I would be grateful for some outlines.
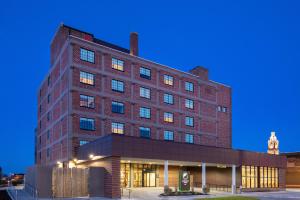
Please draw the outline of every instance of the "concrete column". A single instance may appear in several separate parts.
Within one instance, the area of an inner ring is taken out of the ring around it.
[[[202,163],[202,190],[205,186],[206,188],[206,163]]]
[[[236,194],[236,165],[232,165],[232,194]]]
[[[165,161],[164,162],[164,186],[168,186],[168,160],[167,160]]]

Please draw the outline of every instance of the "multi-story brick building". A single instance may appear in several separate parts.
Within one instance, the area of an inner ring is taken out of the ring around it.
[[[208,70],[199,66],[185,72],[138,57],[138,34],[133,32],[130,36],[130,50],[98,39],[91,34],[61,24],[51,43],[51,50],[50,69],[39,90],[38,99],[38,127],[36,133],[36,163],[43,165],[57,165],[68,167],[75,165],[79,167],[94,166],[104,166],[107,171],[105,182],[105,196],[120,197],[120,186],[128,187],[176,185],[178,181],[177,175],[170,175],[168,180],[168,163],[173,166],[174,174],[177,174],[180,167],[184,166],[188,167],[195,178],[201,177],[195,168],[200,164],[202,169],[202,179],[195,183],[205,185],[206,163],[210,163],[207,172],[213,176],[223,170],[225,174],[224,184],[236,186],[242,185],[246,188],[271,188],[284,187],[282,183],[284,179],[279,178],[284,171],[285,165],[285,157],[233,150],[232,145],[231,115],[232,111],[231,98],[231,87],[209,80]],[[259,167],[269,168],[274,176],[269,186],[264,187],[259,178]],[[233,179],[227,174],[226,167],[232,167]],[[149,176],[143,174],[135,175],[144,172],[137,170],[140,165],[143,170],[149,171]],[[102,158],[92,163],[86,161],[95,156]],[[239,173],[238,181],[233,184],[236,174],[236,165]]]

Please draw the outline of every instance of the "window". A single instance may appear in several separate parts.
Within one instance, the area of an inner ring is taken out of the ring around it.
[[[185,142],[188,143],[194,143],[194,136],[191,134],[185,134]]]
[[[94,119],[86,118],[80,118],[80,129],[85,130],[95,130],[95,121]]]
[[[39,108],[39,112],[42,113],[42,105],[40,105]]]
[[[194,90],[194,84],[190,82],[185,82],[185,90],[188,91],[193,92]]]
[[[80,72],[80,83],[82,83],[90,85],[94,85],[94,74],[89,73],[81,71]]]
[[[124,124],[122,123],[113,122],[111,125],[112,129],[112,133],[120,134],[124,134]]]
[[[47,103],[49,104],[51,100],[51,96],[52,95],[48,94],[47,99]]]
[[[124,61],[114,58],[112,58],[112,68],[120,71],[124,71]]]
[[[49,75],[47,81],[49,87],[51,83],[51,76]]]
[[[221,112],[226,113],[228,109],[227,108],[227,107],[222,106],[218,106],[217,109],[218,112]]]
[[[141,137],[150,138],[150,134],[151,134],[150,128],[144,127],[139,127],[140,133],[140,135]]]
[[[93,108],[95,107],[94,98],[95,97],[84,95],[80,95],[80,106],[82,107]]]
[[[222,107],[222,112],[226,113],[227,111],[227,107]]]
[[[165,122],[169,122],[172,123],[173,121],[173,113],[165,112],[164,113],[164,120]]]
[[[151,70],[147,68],[141,67],[140,68],[140,77],[142,78],[149,79],[150,81],[151,77]]]
[[[144,97],[145,98],[150,99],[151,95],[151,90],[147,88],[140,87],[140,97]]]
[[[171,85],[172,87],[173,83],[173,77],[169,75],[164,75],[164,83],[167,85]]]
[[[169,141],[174,140],[174,133],[175,132],[171,131],[166,130],[165,132],[164,130],[164,140],[171,140]]]
[[[194,126],[194,118],[192,117],[187,117],[189,116],[185,117],[185,125],[188,126]]]
[[[85,140],[80,140],[79,143],[80,146],[84,145],[90,142]]]
[[[112,107],[111,108],[113,113],[117,113],[124,114],[124,109],[125,111],[124,106],[124,104],[119,102],[113,101],[112,102],[112,106],[111,104]]]
[[[51,139],[50,138],[50,130],[48,130],[47,133],[47,140]]]
[[[84,61],[91,62],[89,63],[94,63],[94,52],[86,49],[80,48],[80,59]]]
[[[47,158],[51,157],[50,156],[50,148],[47,148]]]
[[[124,92],[124,82],[112,79],[111,84],[112,90],[115,91],[120,92]]]
[[[170,104],[174,104],[174,100],[173,95],[165,93],[164,96],[164,103]]]
[[[278,187],[278,168],[263,167],[259,167],[260,173],[260,178],[259,183],[260,181],[260,187],[263,188],[274,188]]]
[[[185,99],[185,107],[191,109],[195,108],[194,107],[194,101],[190,99]]]
[[[258,184],[258,171],[257,173],[258,168],[254,166],[242,166],[242,187],[245,188],[256,188],[258,187],[257,182]]]
[[[47,114],[47,121],[50,121],[51,117],[51,113],[49,111]]]
[[[145,118],[150,119],[151,115],[151,111],[150,108],[140,107],[140,116],[141,118]]]

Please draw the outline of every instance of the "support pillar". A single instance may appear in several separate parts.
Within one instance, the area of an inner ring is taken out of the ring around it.
[[[202,191],[206,186],[206,163],[202,163]]]
[[[236,165],[232,165],[232,194],[236,194]]]
[[[168,160],[167,160],[165,161],[164,162],[164,187],[168,186]]]

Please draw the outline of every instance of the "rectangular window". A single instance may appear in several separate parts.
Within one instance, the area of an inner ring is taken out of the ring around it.
[[[169,140],[170,141],[174,140],[174,133],[175,132],[166,130],[165,132],[164,130],[164,140]]]
[[[79,145],[81,146],[86,144],[90,142],[85,140],[80,140]]]
[[[140,68],[140,77],[142,78],[149,79],[150,81],[151,77],[151,70],[147,68],[141,67]]]
[[[124,82],[122,81],[120,81],[112,79],[111,83],[111,87],[113,91],[122,92],[124,92]]]
[[[150,108],[140,107],[140,116],[141,118],[145,118],[150,119],[151,115],[151,109]]]
[[[95,97],[84,95],[80,95],[80,107],[94,108],[95,107],[94,98]]]
[[[89,63],[94,63],[94,52],[86,49],[80,48],[80,59],[84,61],[91,62]]]
[[[49,87],[51,83],[51,76],[49,74],[47,82],[48,84]]]
[[[226,113],[228,109],[227,108],[227,107],[222,106],[218,106],[217,109],[218,112],[221,112]]]
[[[140,88],[140,97],[144,97],[145,98],[150,99],[151,95],[151,90],[147,88],[141,87]]]
[[[82,83],[90,85],[94,85],[94,74],[89,73],[81,71],[80,72],[80,83]]]
[[[185,134],[185,142],[188,143],[194,143],[194,136],[191,134]]]
[[[164,103],[170,104],[174,104],[174,99],[173,95],[166,93],[164,95]]]
[[[150,134],[151,134],[150,128],[144,127],[139,127],[140,132],[140,136],[146,138],[150,138]]]
[[[111,125],[112,129],[112,133],[120,134],[124,134],[124,124],[122,123],[113,122]]]
[[[48,130],[47,133],[47,140],[51,139],[50,138],[50,130]]]
[[[49,111],[47,114],[47,121],[50,121],[51,117],[51,113]]]
[[[170,85],[173,86],[173,77],[169,75],[164,75],[164,82],[166,85]]]
[[[124,71],[124,61],[114,58],[112,58],[112,68],[120,71]]]
[[[194,84],[190,82],[185,82],[185,90],[188,91],[193,92],[194,90]]]
[[[50,156],[50,148],[47,148],[47,158],[51,157]]]
[[[49,104],[51,100],[51,96],[52,95],[48,94],[47,99],[47,103]]]
[[[124,104],[119,102],[113,101],[112,102],[112,106],[111,104],[112,107],[111,108],[113,113],[117,113],[124,114],[124,109],[125,111],[124,106]]]
[[[95,130],[95,120],[90,118],[80,118],[80,129],[85,130]]]
[[[192,117],[187,117],[189,116],[185,117],[185,125],[188,126],[194,126],[194,118]]]
[[[242,166],[242,187],[245,188],[257,188],[258,177],[258,173],[257,172],[258,168],[254,166]]]
[[[172,123],[173,121],[173,113],[165,112],[164,113],[164,120],[165,122],[169,122]]]
[[[185,107],[190,109],[194,109],[194,101],[190,99],[185,99]]]

